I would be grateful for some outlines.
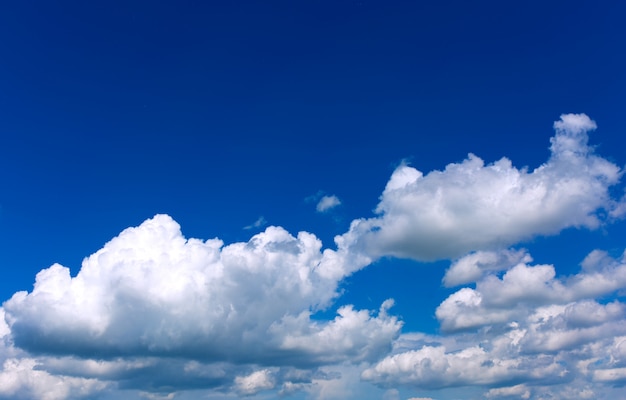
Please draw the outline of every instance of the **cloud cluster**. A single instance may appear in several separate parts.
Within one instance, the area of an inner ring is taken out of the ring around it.
[[[463,288],[448,297],[435,311],[443,330],[453,331],[479,327],[485,325],[503,322],[528,311],[528,306],[549,304],[561,306],[568,303],[605,296],[626,287],[626,265],[623,258],[619,261],[611,258],[607,253],[595,250],[582,262],[583,270],[579,273],[563,279],[557,279],[553,265],[529,265],[522,262],[510,268],[501,278],[494,274],[487,275],[478,281],[475,289]],[[588,311],[601,312],[597,309]]]
[[[506,157],[488,166],[476,156],[425,175],[408,165],[399,166],[387,183],[374,217],[354,220],[347,232],[335,238],[335,249],[325,248],[314,234],[302,231],[295,235],[273,225],[246,241],[226,245],[220,240],[185,239],[178,224],[167,215],[159,215],[124,231],[86,259],[76,277],[58,263],[37,273],[33,291],[15,293],[0,309],[0,398],[58,399],[92,397],[99,393],[134,389],[149,398],[169,398],[184,390],[210,389],[213,395],[256,396],[268,391],[287,396],[304,390],[316,399],[362,397],[359,380],[382,387],[386,398],[400,398],[399,388],[430,390],[470,386],[483,388],[485,398],[594,398],[626,383],[626,306],[616,294],[626,289],[626,255],[616,258],[596,249],[583,260],[579,273],[560,277],[553,265],[533,264],[529,251],[506,248],[537,235],[550,235],[569,227],[593,228],[623,214],[624,202],[610,198],[610,188],[617,184],[623,172],[616,165],[594,154],[586,136],[596,125],[585,114],[567,114],[555,123],[549,161],[532,171],[515,168]],[[454,260],[443,277],[445,287],[460,287],[434,310],[442,335],[401,334],[403,322],[389,312],[394,303],[390,298],[372,312],[341,303],[340,284],[346,277],[385,256],[430,260],[445,258]],[[341,203],[335,196],[322,196],[316,208],[322,213]],[[318,313],[336,304],[337,314]],[[262,217],[248,228],[266,224]]]
[[[618,182],[622,172],[615,164],[595,155],[588,143],[588,132],[597,127],[585,114],[567,114],[554,124],[556,134],[551,140],[551,155],[548,161],[532,171],[515,168],[509,159],[503,158],[489,165],[471,153],[464,162],[450,164],[442,171],[433,171],[426,175],[407,165],[402,165],[394,172],[383,193],[376,209],[378,217],[354,221],[345,237],[353,247],[353,251],[361,251],[373,257],[388,255],[424,261],[459,257],[471,251],[500,249],[538,235],[552,235],[568,227],[597,228],[601,221],[600,211],[616,211],[621,207],[609,196],[609,188]]]
[[[580,390],[566,398],[584,398],[583,393],[592,393],[591,385],[602,383],[621,384],[626,382],[626,305],[618,300],[603,302],[598,300],[626,287],[626,255],[616,261],[603,252],[594,251],[584,261],[580,272],[572,276],[556,277],[554,267],[550,265],[529,265],[523,262],[511,267],[500,278],[495,271],[480,278],[475,289],[465,287],[450,295],[435,311],[443,329],[454,334],[419,341],[399,349],[362,373],[363,379],[385,386],[406,385],[426,389],[473,385],[492,387],[485,395],[489,398],[511,397],[529,399],[532,393],[547,392],[547,387],[568,382],[577,384]],[[511,251],[500,257],[482,257],[490,259],[510,259]]]

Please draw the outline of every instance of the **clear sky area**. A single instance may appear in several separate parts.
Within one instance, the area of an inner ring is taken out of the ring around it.
[[[619,1],[379,1],[371,0],[207,1],[33,1],[5,1],[0,3],[0,399],[339,399],[422,400],[499,399],[626,399],[626,206],[624,168],[626,161],[626,3]]]

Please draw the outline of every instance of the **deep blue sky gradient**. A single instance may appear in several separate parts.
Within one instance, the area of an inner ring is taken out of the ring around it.
[[[241,229],[261,217],[294,233],[303,229],[314,233],[330,248],[333,236],[345,232],[351,219],[370,216],[392,171],[404,159],[424,173],[461,160],[471,151],[489,163],[507,155],[517,167],[536,167],[547,159],[552,122],[565,112],[586,112],[600,127],[590,138],[600,154],[623,166],[624,154],[626,75],[624,3],[619,1],[592,2],[338,1],[202,2],[162,1],[105,2],[33,1],[3,2],[0,6],[0,262],[0,296],[5,300],[18,290],[29,290],[38,271],[57,261],[77,272],[81,261],[122,230],[158,213],[168,213],[178,221],[187,237],[222,238],[227,243],[248,239],[254,231]],[[375,309],[384,298],[396,297],[398,314],[431,312],[450,292],[439,287],[446,263],[428,264],[415,269],[405,261],[384,260],[346,280],[344,302]],[[552,263],[559,254],[557,269],[571,273],[594,245],[620,254],[624,227],[610,226],[590,235],[569,231],[559,238],[541,238],[529,243],[536,261]],[[343,204],[329,215],[315,214],[315,204],[304,200],[320,191],[338,196]],[[438,328],[432,315],[407,320],[407,328],[433,332]],[[571,244],[585,240],[585,248]]]

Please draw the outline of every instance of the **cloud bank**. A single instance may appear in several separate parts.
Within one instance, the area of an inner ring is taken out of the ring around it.
[[[593,251],[583,263],[583,269],[573,276],[557,278],[551,265],[528,265],[523,262],[507,270],[502,278],[489,274],[476,282],[476,289],[462,288],[443,301],[435,312],[443,330],[453,334],[418,341],[396,349],[395,354],[388,356],[363,372],[362,378],[383,386],[406,385],[424,389],[477,385],[492,387],[486,395],[489,399],[510,396],[541,398],[549,393],[557,398],[600,398],[598,393],[606,393],[605,383],[620,385],[626,384],[626,376],[623,372],[626,365],[626,305],[618,300],[602,302],[598,300],[626,287],[626,258],[614,259]],[[574,388],[578,391],[565,395],[566,391]]]
[[[402,164],[390,177],[373,217],[354,220],[347,232],[335,238],[335,248],[325,248],[312,232],[292,233],[273,225],[244,242],[225,244],[220,240],[186,238],[173,218],[161,214],[125,230],[84,261],[78,274],[72,278],[69,269],[57,264],[38,272],[32,292],[17,292],[0,307],[0,398],[49,399],[90,398],[98,394],[137,393],[152,398],[171,398],[188,390],[208,390],[211,395],[261,396],[269,392],[286,396],[305,391],[312,398],[345,398],[358,395],[357,385],[375,385],[385,389],[385,396],[399,397],[398,389],[409,388],[419,398],[428,398],[418,392],[468,386],[483,388],[485,398],[598,398],[612,395],[613,386],[626,384],[626,308],[617,295],[626,288],[626,257],[615,258],[600,250],[591,251],[575,275],[559,277],[553,265],[532,264],[530,252],[509,247],[539,235],[551,235],[571,226],[594,229],[622,214],[624,202],[610,197],[610,188],[619,182],[623,170],[595,154],[588,142],[588,133],[597,127],[585,114],[567,114],[555,123],[548,161],[532,171],[517,168],[506,158],[487,165],[476,156],[427,174]],[[341,302],[341,281],[382,257],[402,257],[423,261],[443,258],[453,260],[442,281],[448,287],[461,286],[434,310],[442,335],[401,332],[403,322],[392,313],[393,299],[383,302],[377,310],[364,310]],[[335,196],[324,196],[316,207],[323,212],[341,203]],[[336,315],[316,313],[337,305]]]

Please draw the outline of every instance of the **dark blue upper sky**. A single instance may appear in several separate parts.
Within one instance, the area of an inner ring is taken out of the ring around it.
[[[393,170],[404,161],[426,173],[464,159],[470,151],[490,163],[506,155],[518,169],[527,165],[531,170],[547,160],[553,123],[563,113],[585,113],[599,123],[590,140],[599,154],[621,166],[624,162],[626,75],[626,5],[620,1],[525,1],[454,1],[293,0],[287,1],[119,1],[17,1],[0,3],[0,294],[3,301],[19,290],[30,290],[36,273],[57,261],[77,273],[83,260],[126,227],[136,225],[158,213],[167,213],[179,222],[186,237],[221,238],[227,243],[246,240],[259,230],[242,230],[263,215],[269,225],[281,225],[294,234],[302,229],[314,233],[333,249],[333,236],[346,232],[353,218],[370,217]],[[427,321],[406,321],[407,326],[436,332],[433,310],[450,292],[438,287],[446,264],[413,269],[407,263],[386,259],[345,282],[345,301],[376,309],[383,299],[396,296],[401,315],[413,309],[411,289],[422,294]],[[625,228],[607,226],[588,235],[569,230],[563,237],[535,239],[534,257],[543,263],[572,242],[587,241],[591,245],[561,257],[569,274],[596,243],[617,254],[623,246],[616,238]],[[343,203],[329,214],[316,213],[312,195],[336,194]],[[387,280],[396,288],[369,294],[366,289]]]
[[[2,266],[17,278],[3,284],[4,298],[17,289],[28,289],[34,272],[56,261],[77,269],[81,260],[125,227],[163,211],[176,217],[188,236],[246,241],[248,233],[239,229],[261,216],[292,231],[309,230],[323,238],[326,245],[356,217],[369,216],[391,171],[405,158],[424,172],[461,160],[471,151],[489,162],[506,155],[518,166],[536,167],[546,159],[551,122],[562,112],[586,112],[602,126],[597,141],[604,156],[619,157],[626,81],[624,6],[616,0],[595,8],[592,2],[386,2],[360,1],[212,2],[57,2],[13,2],[0,5],[0,147]],[[315,215],[304,199],[321,190],[339,195],[344,205],[339,223]]]

